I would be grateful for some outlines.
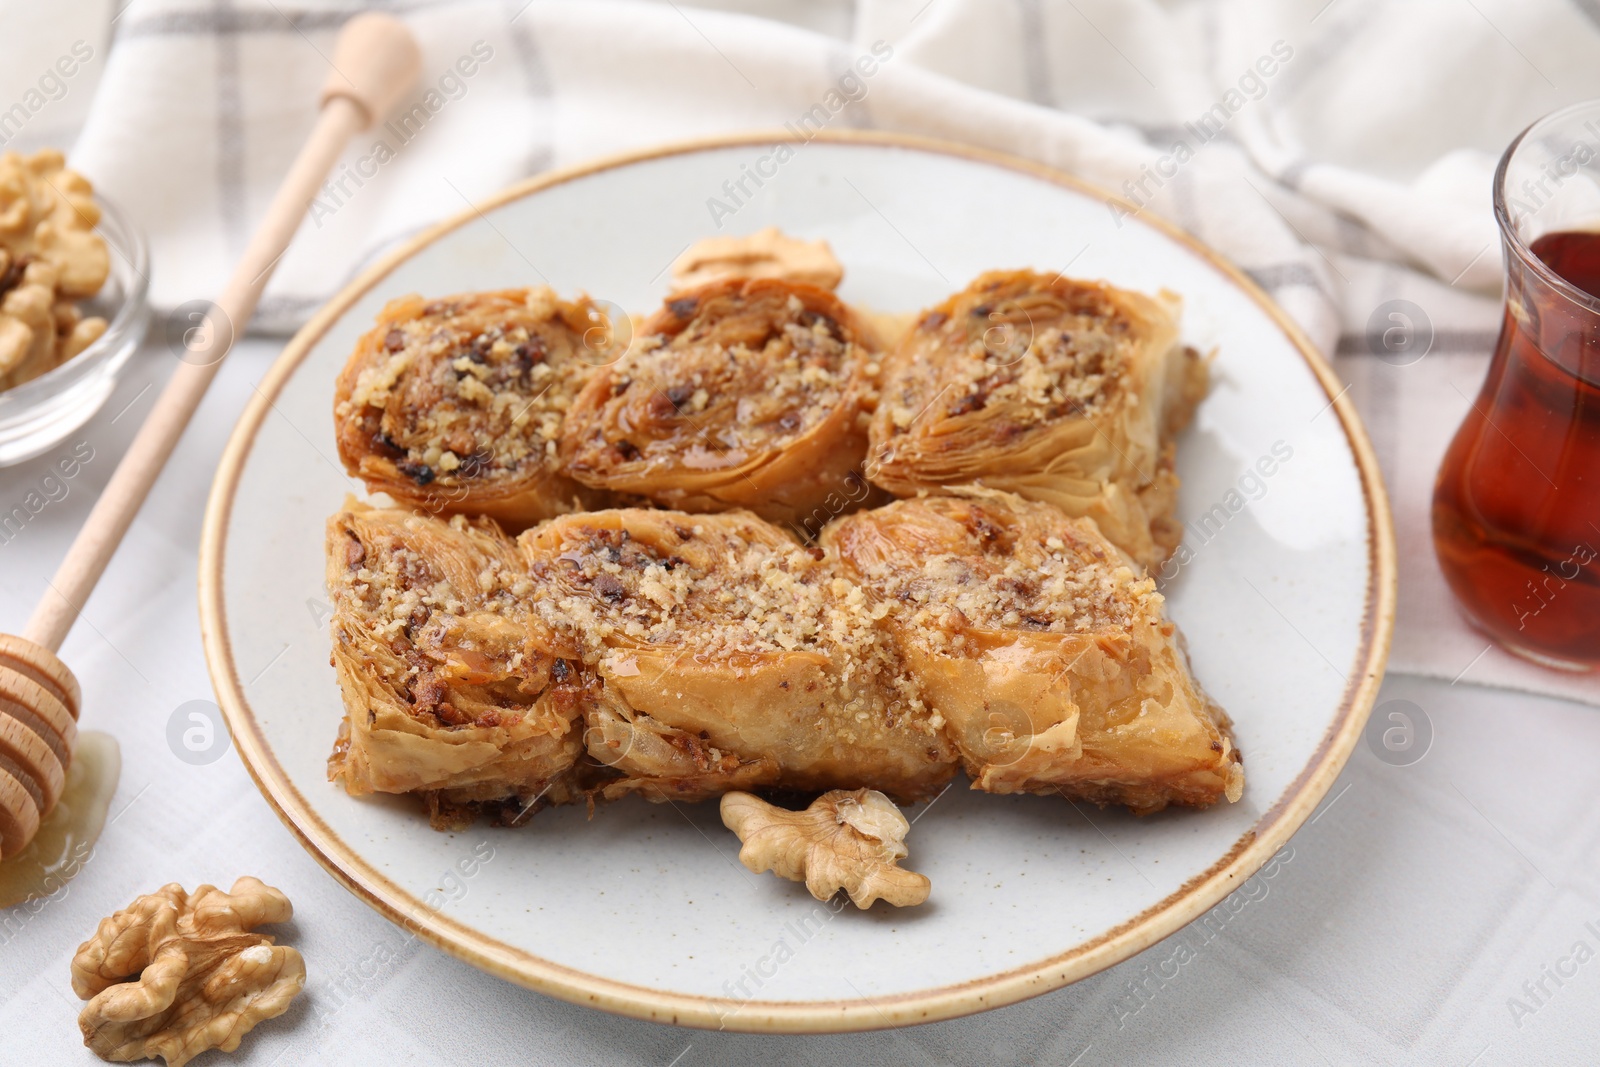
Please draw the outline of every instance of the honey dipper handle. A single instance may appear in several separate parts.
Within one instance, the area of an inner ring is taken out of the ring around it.
[[[125,454],[57,571],[24,631],[27,638],[53,651],[58,649],[174,448],[233,341],[251,317],[261,293],[329,171],[352,135],[386,115],[416,80],[421,58],[410,32],[393,17],[368,12],[351,19],[339,34],[317,124],[296,158],[230,279],[204,321],[192,332],[186,354]]]

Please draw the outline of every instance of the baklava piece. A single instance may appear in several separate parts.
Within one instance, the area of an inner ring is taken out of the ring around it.
[[[587,753],[610,775],[600,793],[609,798],[635,792],[652,799],[697,799],[764,786],[803,790],[870,787],[908,801],[935,793],[956,771],[955,755],[911,683],[861,589],[838,577],[835,568],[776,528],[745,511],[710,516],[642,509],[620,509],[556,519],[519,538],[537,594],[533,606],[545,626],[571,641],[598,678],[584,693]]]
[[[600,501],[562,473],[557,447],[565,412],[596,366],[617,358],[629,328],[611,323],[604,309],[585,298],[564,302],[546,287],[459,295],[430,302],[415,294],[390,302],[379,315],[376,327],[361,338],[336,384],[335,420],[338,449],[346,469],[373,490],[427,513],[490,516],[514,530]]]
[[[875,483],[902,497],[975,483],[1050,503],[1069,515],[1092,517],[1109,539],[1148,569],[1168,558],[1182,537],[1182,526],[1174,517],[1177,492],[1173,441],[1208,388],[1206,362],[1178,341],[1177,298],[1164,292],[1159,299],[1101,284],[1026,271],[988,272],[943,303],[923,313],[885,360],[882,398],[873,417],[868,472]]]
[[[837,554],[847,575],[868,589],[930,709],[943,719],[975,788],[998,793],[1055,793],[1150,813],[1174,803],[1205,807],[1223,797],[1239,799],[1244,774],[1225,713],[1205,695],[1191,674],[1180,634],[1164,616],[1162,595],[1092,523],[1010,494],[980,491],[972,495],[919,498],[843,518],[823,532],[823,547]]]
[[[419,792],[428,800],[436,825],[449,824],[476,807],[501,806],[503,818],[518,821],[539,801],[571,800],[571,774],[581,752],[581,664],[550,653],[561,645],[528,610],[535,594],[516,546],[491,523],[471,523],[459,516],[445,521],[396,509],[375,509],[351,502],[328,522],[326,582],[332,599],[333,658],[347,711],[328,773],[351,794]]]
[[[702,513],[746,507],[766,518],[812,535],[830,518],[867,500],[870,488],[860,469],[867,451],[867,427],[878,368],[877,342],[870,328],[828,290],[783,280],[730,277],[675,296],[643,323],[627,356],[593,376],[568,413],[562,447],[570,476],[595,489],[635,495],[669,508]]]

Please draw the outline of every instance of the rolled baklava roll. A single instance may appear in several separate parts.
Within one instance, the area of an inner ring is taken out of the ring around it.
[[[1201,806],[1241,796],[1243,772],[1226,717],[1193,679],[1175,627],[1164,616],[1162,596],[1091,523],[1013,495],[981,491],[974,495],[918,498],[842,518],[823,531],[822,546],[839,558],[846,576],[864,586],[905,659],[923,699],[945,725],[976,788],[997,793],[1055,793],[1150,813],[1173,803]]]
[[[600,792],[609,798],[635,792],[653,799],[694,799],[761,785],[806,790],[871,787],[905,800],[926,797],[946,783],[955,771],[955,754],[917,693],[861,590],[839,578],[832,565],[747,511],[708,516],[640,508],[559,517],[519,538],[536,589],[535,610],[546,626],[574,642],[599,681],[584,693],[587,753],[608,775]]]
[[[674,509],[707,513],[745,506],[770,520],[813,533],[835,515],[859,505],[870,491],[861,469],[867,446],[867,425],[878,367],[875,334],[830,291],[791,281],[730,277],[674,296],[642,325],[627,356],[592,377],[567,414],[562,449],[570,476],[595,489],[635,495]]]
[[[430,802],[438,825],[463,805],[502,804],[509,819],[525,816],[536,802],[572,799],[570,776],[582,750],[581,664],[550,653],[561,644],[528,610],[533,591],[520,552],[492,523],[437,519],[399,509],[373,509],[352,501],[327,524],[327,582],[332,604],[333,659],[347,711],[328,773],[352,794],[421,792]]]
[[[546,287],[465,294],[430,302],[415,294],[390,302],[379,315],[376,326],[359,340],[336,385],[335,418],[338,451],[347,470],[371,490],[428,513],[489,516],[516,530],[598,500],[562,472],[558,451],[563,415],[596,366],[616,357],[629,330],[612,324],[602,308],[586,298],[564,302]]]
[[[1169,557],[1181,538],[1182,526],[1175,518],[1177,479],[1173,471],[1173,438],[1186,425],[1207,387],[1206,362],[1179,341],[1176,298],[1167,293],[1156,299],[1107,285],[1023,271],[985,273],[961,292],[924,313],[885,359],[882,395],[871,425],[870,478],[900,497],[975,483],[1050,503],[1069,515],[1093,517],[1108,538],[1146,568]]]

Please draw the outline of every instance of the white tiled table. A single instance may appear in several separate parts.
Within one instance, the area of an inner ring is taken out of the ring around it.
[[[194,586],[199,525],[213,467],[234,420],[280,343],[250,339],[233,354],[62,653],[85,686],[84,726],[117,735],[125,764],[110,827],[83,873],[59,896],[0,927],[0,1064],[95,1063],[80,1044],[67,961],[99,919],[163,882],[224,884],[248,872],[284,889],[296,905],[296,920],[279,933],[307,957],[312,985],[284,1017],[258,1028],[233,1059],[242,1064],[613,1063],[671,1065],[826,1063],[1275,1064],[1595,1064],[1600,1026],[1600,710],[1488,689],[1391,676],[1381,699],[1409,698],[1426,712],[1435,734],[1431,751],[1412,766],[1388,766],[1363,743],[1314,819],[1293,840],[1274,870],[1231,897],[1227,922],[1185,932],[1125,964],[1052,995],[969,1019],[872,1034],[801,1038],[704,1033],[620,1019],[526,992],[406,938],[327,876],[280,825],[233,754],[203,767],[180,762],[166,745],[167,719],[180,703],[212,697],[200,647]],[[0,630],[18,630],[151,401],[172,360],[158,345],[139,351],[116,394],[87,429],[38,462],[0,471],[0,511],[35,488],[48,460],[86,439],[95,454],[67,492],[0,548]]]

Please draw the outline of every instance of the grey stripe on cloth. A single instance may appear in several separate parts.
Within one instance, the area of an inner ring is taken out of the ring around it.
[[[1358,404],[1372,444],[1385,471],[1395,471],[1405,451],[1404,444],[1406,425],[1402,415],[1405,386],[1416,372],[1406,365],[1393,365],[1377,359],[1365,358],[1337,359],[1335,369],[1339,377],[1349,383],[1351,399]]]
[[[1185,138],[1185,132],[1181,125],[1169,124],[1156,124],[1152,125],[1134,124],[1127,124],[1137,131],[1146,142],[1155,147],[1164,147],[1177,139]]]
[[[326,29],[340,26],[358,12],[352,11],[241,11],[228,8],[217,8],[210,10],[170,12],[133,20],[118,28],[118,36],[124,38],[145,36],[194,35],[230,36],[242,33],[287,32]]]
[[[288,334],[294,332],[298,325],[326,304],[328,299],[320,297],[298,297],[270,295],[260,298],[247,330],[252,335]]]
[[[532,31],[531,20],[515,17],[526,0],[509,0],[506,7],[514,9],[511,24],[511,38],[513,49],[529,95],[542,104],[540,110],[544,118],[543,129],[530,131],[530,141],[528,153],[522,165],[523,175],[531,175],[550,168],[554,162],[553,140],[555,96],[552,80],[542,51]]]
[[[1144,140],[1153,147],[1165,150],[1170,149],[1173,143],[1182,140],[1194,151],[1206,145],[1219,144],[1242,145],[1227,127],[1210,135],[1200,145],[1195,144],[1196,134],[1183,125],[1163,124],[1144,124],[1118,121],[1115,125],[1137,131]]]
[[[1043,12],[1041,6],[1041,0],[1016,0],[1019,14],[1024,80],[1029,99],[1033,102],[1045,106],[1054,106],[1054,98],[1049,79],[1049,67],[1045,47]]]
[[[230,258],[242,252],[248,239],[244,185],[245,138],[240,80],[240,48],[237,36],[225,35],[216,39],[217,87],[217,175],[219,190],[219,205],[224,233],[231,248]],[[232,0],[216,0],[218,13],[230,11]]]
[[[1270,292],[1283,288],[1294,286],[1304,286],[1323,292],[1323,285],[1311,268],[1302,263],[1284,263],[1254,269],[1246,268],[1245,273],[1262,288]]]
[[[1600,0],[1572,0],[1573,6],[1576,8],[1598,28],[1600,28]]]
[[[1431,344],[1427,350],[1429,354],[1468,354],[1481,355],[1488,354],[1494,347],[1498,338],[1497,331],[1481,330],[1439,330],[1434,332]],[[1345,333],[1338,338],[1336,355],[1374,355],[1384,351],[1381,334]]]
[[[145,36],[213,35],[222,36],[252,33],[298,33],[337,28],[362,11],[361,7],[335,10],[276,7],[240,9],[219,5],[210,9],[170,12],[117,22],[116,35],[118,39]],[[367,3],[364,7],[374,7],[400,14],[449,5],[452,0],[402,0],[398,2]]]

